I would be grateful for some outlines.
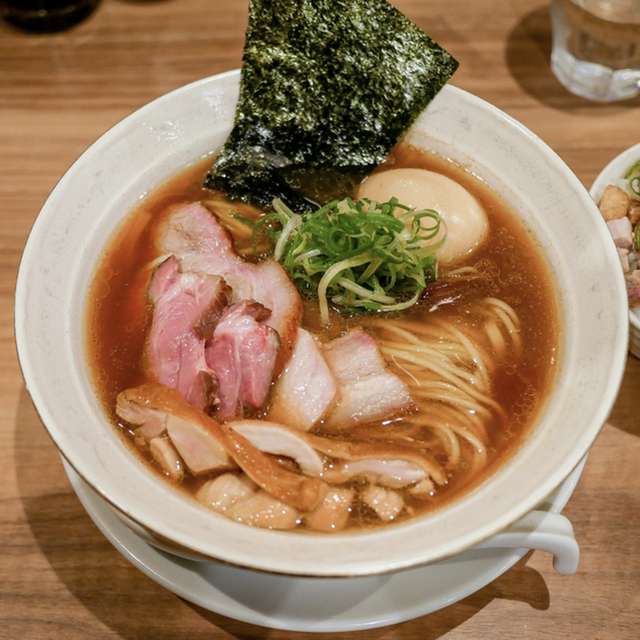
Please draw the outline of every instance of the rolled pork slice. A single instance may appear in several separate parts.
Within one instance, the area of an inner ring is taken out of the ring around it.
[[[335,405],[325,420],[325,427],[339,429],[352,425],[371,421],[389,419],[412,408],[414,402],[407,385],[396,375],[389,370],[374,339],[362,330],[352,330],[343,336],[324,345],[323,352],[328,365],[338,384],[339,394]]]
[[[320,345],[311,333],[299,327],[293,352],[288,363],[274,384],[268,414],[270,420],[289,425],[307,431],[317,423],[333,404],[338,393],[336,380],[321,351]]]

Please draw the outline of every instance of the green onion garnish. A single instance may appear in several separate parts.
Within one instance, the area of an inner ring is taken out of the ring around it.
[[[384,204],[365,199],[356,202],[348,198],[332,202],[312,213],[296,214],[279,199],[273,201],[274,212],[263,217],[254,227],[253,236],[254,250],[265,238],[270,242],[274,257],[284,266],[303,296],[319,299],[321,322],[328,323],[330,304],[343,314],[366,310],[391,311],[404,309],[416,303],[427,283],[436,280],[436,251],[445,241],[444,222],[435,210],[414,210],[401,204],[394,198]]]
[[[624,176],[628,183],[631,190],[635,195],[640,196],[640,159],[636,163],[631,166]]]

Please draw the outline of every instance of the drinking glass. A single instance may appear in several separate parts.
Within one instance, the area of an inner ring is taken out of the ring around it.
[[[595,101],[610,102],[631,98],[640,94],[640,0],[552,0],[550,8],[553,41],[552,45],[551,68],[556,77],[572,93]]]

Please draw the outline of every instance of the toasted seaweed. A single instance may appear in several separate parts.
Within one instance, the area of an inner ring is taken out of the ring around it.
[[[386,159],[389,152],[456,70],[458,63],[418,27],[384,0],[250,0],[249,19],[242,65],[239,98],[232,130],[205,180],[205,186],[218,189],[230,197],[263,207],[269,207],[274,198],[280,198],[293,209],[307,211],[317,208],[317,188],[305,193],[303,174],[337,180],[336,176],[363,176]]]

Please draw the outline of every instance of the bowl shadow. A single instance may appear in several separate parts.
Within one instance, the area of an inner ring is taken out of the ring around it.
[[[18,486],[27,521],[36,543],[55,574],[77,601],[102,623],[127,640],[161,635],[164,640],[189,637],[189,629],[194,634],[202,633],[208,623],[241,640],[260,639],[264,638],[290,640],[308,637],[317,640],[332,637],[357,638],[366,633],[367,638],[382,637],[391,629],[406,629],[426,640],[434,640],[462,624],[497,598],[521,602],[539,610],[546,610],[549,606],[549,591],[542,575],[526,565],[531,552],[495,581],[465,599],[426,616],[388,627],[336,634],[328,633],[305,633],[268,629],[227,618],[185,601],[157,584],[128,562],[106,539],[85,511],[68,481],[57,449],[43,426],[27,391],[23,388],[20,396],[16,418],[15,441],[15,463]],[[52,486],[67,486],[66,490],[52,493]],[[34,477],[33,468],[48,470]]]
[[[193,605],[189,605],[203,617],[239,640],[276,640],[292,640],[302,638],[317,639],[341,637],[342,638],[381,638],[392,632],[402,636],[419,637],[423,640],[436,640],[460,626],[490,604],[493,600],[498,599],[522,602],[537,610],[545,610],[549,608],[550,598],[547,586],[539,572],[525,565],[533,552],[530,552],[507,572],[482,589],[458,602],[433,613],[406,622],[370,630],[345,633],[306,633],[269,630],[226,618]]]
[[[522,19],[512,30],[507,39],[505,55],[507,67],[512,76],[524,91],[537,100],[555,109],[567,112],[578,112],[589,115],[599,116],[605,113],[611,113],[640,107],[640,97],[615,103],[602,103],[590,101],[569,92],[557,79],[551,70],[550,65],[552,35],[548,4],[525,15]]]

